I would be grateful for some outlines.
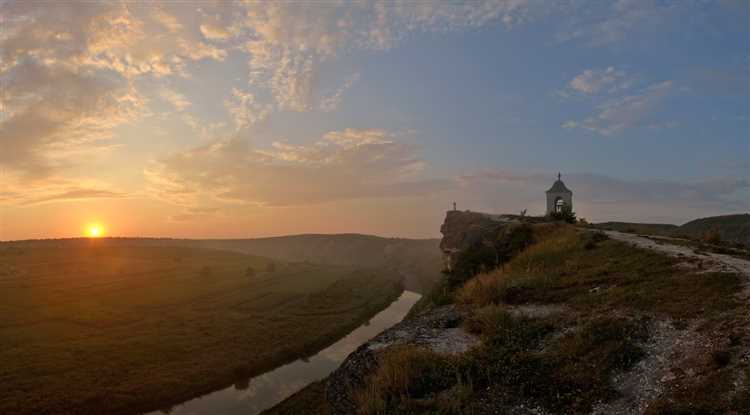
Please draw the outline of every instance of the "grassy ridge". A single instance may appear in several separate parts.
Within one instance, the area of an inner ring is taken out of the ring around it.
[[[0,248],[0,338],[0,413],[27,414],[123,414],[158,409],[225,386],[323,348],[395,300],[400,291],[397,275],[381,275],[373,271],[356,271],[351,268],[282,262],[230,252],[180,247],[110,246],[102,241],[36,247],[5,245]]]
[[[482,338],[482,345],[461,356],[447,356],[412,347],[394,348],[381,355],[379,367],[359,393],[359,406],[363,414],[477,414],[510,412],[522,405],[539,408],[552,413],[588,413],[597,405],[613,401],[621,396],[612,377],[635,366],[647,353],[643,346],[649,342],[653,321],[673,321],[679,328],[699,323],[700,335],[712,338],[733,338],[735,331],[745,328],[747,308],[733,296],[741,289],[742,280],[735,274],[702,272],[677,265],[679,260],[610,240],[604,235],[565,225],[535,225],[530,235],[533,244],[496,269],[485,271],[460,283],[455,282],[440,288],[439,301],[456,303],[470,313],[463,327]],[[719,342],[711,352],[696,357],[695,367],[679,367],[675,369],[700,372],[700,376],[652,404],[649,414],[686,413],[731,413],[750,406],[748,393],[735,393],[732,380],[736,374],[750,370],[739,358],[742,354],[741,343],[736,339],[726,344]],[[473,257],[466,265],[474,267],[483,261]]]
[[[696,219],[679,226],[668,224],[656,224],[621,222],[609,222],[599,223],[594,226],[600,228],[647,235],[677,237],[698,240],[706,239],[712,232],[717,240],[750,246],[750,214],[734,214]]]

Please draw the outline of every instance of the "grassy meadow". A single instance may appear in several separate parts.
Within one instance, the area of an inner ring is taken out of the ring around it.
[[[233,252],[182,247],[142,246],[95,239],[0,245],[0,363],[0,414],[126,414],[162,408],[211,391],[321,349],[386,306],[401,292],[397,276],[343,267],[284,262]]]
[[[605,235],[567,225],[543,224],[515,234],[527,234],[531,243],[496,269],[488,269],[464,280],[453,281],[452,288],[438,287],[439,295],[425,297],[421,309],[452,303],[468,311],[469,316],[463,323],[464,329],[481,337],[482,345],[461,356],[447,356],[412,346],[389,348],[380,358],[380,365],[357,395],[361,414],[464,414],[511,413],[520,405],[536,406],[549,413],[591,413],[597,406],[613,402],[622,397],[615,375],[628,371],[647,357],[655,337],[671,335],[656,322],[675,326],[674,333],[692,330],[684,336],[706,339],[702,350],[674,363],[675,381],[683,383],[651,402],[647,415],[740,413],[750,405],[748,390],[732,381],[750,373],[750,366],[743,358],[742,333],[747,327],[748,305],[735,297],[743,288],[741,276],[732,273],[710,272],[686,265],[687,259],[674,258],[612,240]],[[316,401],[314,388],[298,395],[310,403]],[[631,413],[602,411],[598,413]]]

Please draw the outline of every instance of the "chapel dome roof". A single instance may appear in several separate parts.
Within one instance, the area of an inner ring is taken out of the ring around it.
[[[561,179],[557,179],[554,183],[550,189],[545,192],[565,193],[564,192],[572,193],[572,191],[567,188]]]

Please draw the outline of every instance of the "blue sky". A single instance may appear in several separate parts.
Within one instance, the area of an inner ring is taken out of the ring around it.
[[[357,232],[419,237],[436,236],[444,212],[455,199],[461,208],[493,212],[544,211],[543,193],[560,170],[573,193],[576,212],[590,220],[630,220],[679,223],[701,216],[750,211],[750,6],[744,1],[571,1],[499,0],[475,2],[241,3],[224,2],[35,4],[0,1],[7,29],[0,39],[2,85],[0,131],[4,188],[0,189],[0,239],[75,235],[95,221],[117,235],[245,237],[310,232]]]

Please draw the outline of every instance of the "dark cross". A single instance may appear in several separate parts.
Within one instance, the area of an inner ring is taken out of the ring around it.
[[[562,179],[561,178],[561,173],[558,173],[558,180]]]
[[[453,202],[453,210],[455,211],[457,210],[456,206],[456,202]]]

